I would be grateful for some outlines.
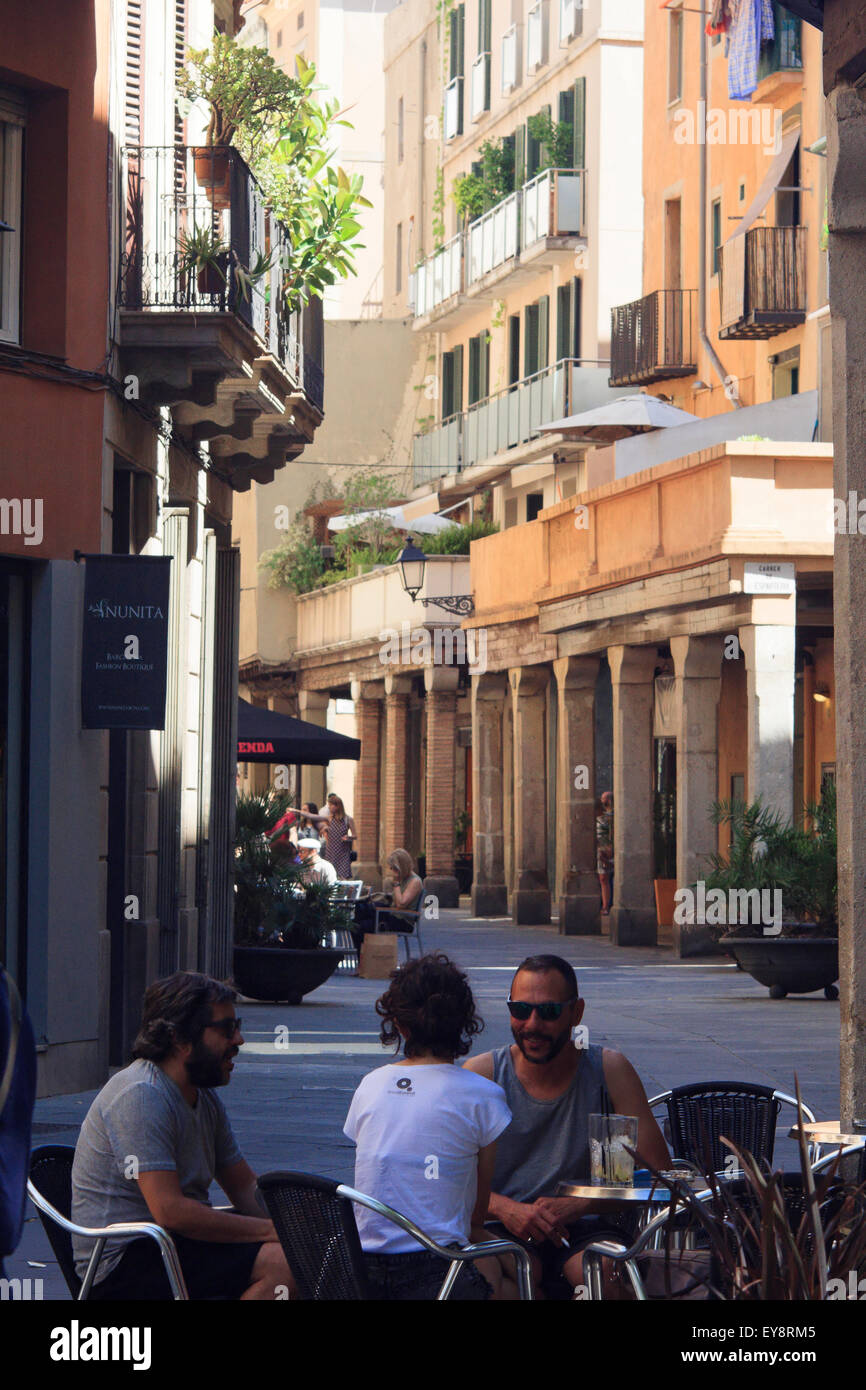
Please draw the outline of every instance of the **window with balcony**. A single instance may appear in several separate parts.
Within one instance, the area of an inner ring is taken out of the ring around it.
[[[478,52],[472,67],[471,80],[471,112],[473,120],[478,120],[491,107],[491,10],[492,0],[478,0]]]
[[[442,362],[441,396],[442,404],[442,421],[460,413],[463,407],[463,349],[462,345],[443,353]]]
[[[524,309],[524,377],[531,377],[548,365],[549,297],[544,295],[536,302]]]
[[[504,96],[516,88],[520,82],[520,71],[518,29],[515,23],[503,36],[501,43],[501,91]]]
[[[463,133],[463,90],[465,66],[465,3],[453,7],[449,14],[449,80],[445,90],[444,113],[444,132],[446,141],[452,140]]]
[[[10,230],[0,232],[0,341],[17,343],[20,339],[21,249],[24,106],[13,94],[6,99],[0,90],[0,219]]]
[[[677,8],[669,10],[668,15],[668,104],[672,104],[682,99],[683,60],[683,11]]]
[[[537,0],[527,14],[527,73],[533,74],[548,61],[547,42],[547,0]]]
[[[490,333],[485,330],[469,341],[468,370],[468,405],[473,405],[490,395]]]
[[[803,66],[802,57],[802,21],[773,0],[774,38],[773,43],[763,48],[759,60],[757,76],[759,82],[776,72],[801,70]]]

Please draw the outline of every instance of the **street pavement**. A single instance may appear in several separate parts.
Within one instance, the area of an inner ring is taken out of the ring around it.
[[[509,919],[473,919],[462,909],[442,912],[440,921],[423,923],[424,950],[442,950],[467,971],[486,1027],[472,1049],[478,1053],[512,1040],[506,999],[513,968],[529,953],[554,952],[567,958],[577,970],[590,1041],[623,1051],[635,1065],[649,1095],[693,1080],[746,1080],[772,1085],[793,1095],[795,1073],[804,1099],[821,1119],[839,1114],[839,1005],[818,994],[771,1001],[767,991],[721,956],[681,962],[663,949],[613,948],[605,938],[560,937],[555,928],[515,928]],[[352,1181],[354,1149],[341,1130],[354,1089],[365,1073],[389,1059],[379,1043],[375,1002],[385,984],[339,973],[297,1007],[243,1001],[238,1005],[245,1041],[229,1086],[221,1092],[244,1155],[257,1172],[292,1168]],[[23,1244],[7,1264],[7,1277],[42,1278],[45,1299],[69,1296],[33,1207],[29,1204]],[[41,1099],[36,1106],[33,1143],[72,1145],[95,1092]],[[783,1106],[777,1131],[776,1160],[784,1168],[797,1167],[796,1146],[786,1135],[794,1112]]]

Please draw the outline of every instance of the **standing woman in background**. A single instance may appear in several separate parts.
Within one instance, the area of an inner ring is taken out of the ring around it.
[[[347,815],[343,802],[340,797],[333,793],[328,796],[329,817],[322,827],[325,843],[322,857],[334,865],[339,881],[352,879],[351,864],[352,840],[357,836],[353,818]]]

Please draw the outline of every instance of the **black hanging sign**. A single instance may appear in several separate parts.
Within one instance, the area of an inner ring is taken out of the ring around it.
[[[82,653],[82,727],[90,729],[165,729],[170,566],[171,557],[86,555]]]

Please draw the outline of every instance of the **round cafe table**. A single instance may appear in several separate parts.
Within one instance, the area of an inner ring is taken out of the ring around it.
[[[557,1185],[556,1196],[591,1200],[602,1208],[628,1207],[634,1204],[643,1204],[643,1210],[639,1213],[638,1230],[643,1230],[671,1201],[671,1189],[662,1184],[639,1179],[637,1183],[630,1185],[594,1185],[584,1180],[562,1181]],[[679,1180],[687,1182],[694,1195],[698,1198],[709,1194],[705,1180],[684,1172]]]

